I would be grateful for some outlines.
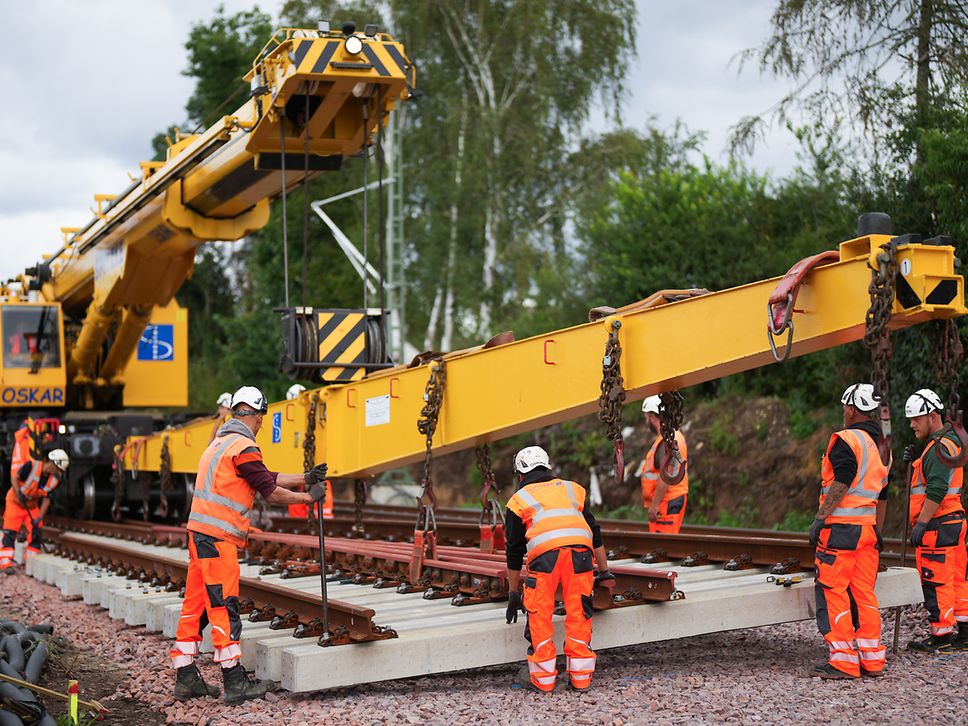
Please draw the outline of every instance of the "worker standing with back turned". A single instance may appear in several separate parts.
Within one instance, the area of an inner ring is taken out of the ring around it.
[[[548,455],[541,447],[531,446],[518,451],[513,465],[519,476],[518,490],[508,502],[505,522],[507,542],[506,549],[509,595],[506,617],[508,623],[517,622],[518,611],[527,611],[528,619],[525,635],[530,644],[528,651],[528,678],[519,675],[519,682],[541,692],[553,692],[557,675],[553,620],[555,594],[560,585],[566,613],[564,650],[571,687],[580,691],[589,688],[597,657],[590,648],[594,584],[614,587],[615,579],[608,570],[600,528],[592,514],[585,507],[586,490],[576,483],[554,477]],[[518,590],[526,554],[527,560],[523,599]]]
[[[819,628],[829,647],[828,662],[814,669],[813,675],[828,679],[850,679],[883,675],[886,651],[880,642],[881,616],[874,590],[882,542],[878,524],[883,522],[886,504],[886,489],[889,467],[882,462],[878,449],[881,433],[880,425],[871,417],[880,404],[870,384],[853,384],[842,395],[844,428],[832,434],[822,464],[822,486],[818,513],[809,533],[810,543],[816,547],[816,616]]]
[[[643,505],[648,511],[648,531],[678,534],[683,523],[688,495],[688,469],[684,470],[682,480],[675,484],[669,484],[661,478],[659,464],[656,460],[656,454],[663,439],[661,434],[660,407],[661,401],[660,396],[654,395],[646,398],[643,402],[642,410],[649,430],[656,434],[656,438],[647,454],[643,463],[641,481]],[[686,439],[680,430],[675,430],[675,437],[682,460],[681,467],[688,467]]]
[[[933,390],[924,388],[909,396],[905,406],[905,413],[916,436],[923,445],[921,452],[913,445],[905,448],[904,459],[913,463],[910,487],[910,521],[912,525],[911,543],[916,549],[916,564],[921,577],[925,605],[930,617],[930,636],[924,640],[908,642],[908,649],[916,652],[927,653],[968,650],[968,555],[966,551],[966,515],[961,500],[964,468],[949,468],[938,457],[936,447],[942,447],[951,458],[960,452],[960,442],[952,431],[944,431],[941,415],[943,408],[942,400]]]
[[[257,492],[272,504],[310,503],[322,500],[325,495],[326,464],[321,464],[304,474],[283,474],[271,472],[265,466],[256,438],[267,412],[267,399],[257,387],[245,386],[235,392],[231,399],[232,418],[219,429],[218,434],[201,455],[188,524],[189,567],[186,582],[186,590],[174,646],[169,654],[177,674],[174,697],[182,701],[201,696],[218,696],[218,689],[205,683],[195,665],[205,622],[211,623],[214,659],[222,668],[225,702],[230,704],[261,697],[273,686],[271,681],[250,680],[240,663],[241,651],[239,642],[242,624],[238,611],[239,569],[237,551],[245,546],[249,527],[248,515]],[[309,493],[289,491],[304,484],[310,487]]]

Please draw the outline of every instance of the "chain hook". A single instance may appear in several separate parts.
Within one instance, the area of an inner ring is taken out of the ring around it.
[[[625,399],[624,380],[621,374],[621,361],[622,349],[618,332],[622,324],[620,320],[611,320],[602,363],[603,373],[600,388],[601,392],[599,400],[599,419],[607,426],[607,437],[613,444],[615,463],[616,479],[620,482],[624,480],[624,442],[622,436],[622,425],[621,416]]]
[[[683,398],[678,389],[660,394],[659,418],[662,440],[656,450],[656,458],[660,476],[665,483],[671,486],[678,484],[682,481],[686,473],[686,462],[682,457],[675,434],[681,426],[683,418],[682,406]]]

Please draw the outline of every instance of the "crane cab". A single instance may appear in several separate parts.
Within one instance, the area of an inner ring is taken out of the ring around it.
[[[57,408],[66,404],[66,357],[64,353],[63,319],[60,305],[55,303],[30,303],[15,301],[0,302],[0,408]]]

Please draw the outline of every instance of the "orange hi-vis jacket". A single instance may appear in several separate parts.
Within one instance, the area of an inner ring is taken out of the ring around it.
[[[250,524],[248,515],[253,505],[256,492],[238,472],[232,459],[254,444],[251,439],[241,434],[230,433],[213,440],[203,453],[200,459],[191,509],[187,529],[230,542],[240,548],[245,547]]]
[[[42,485],[40,480],[44,479],[43,470],[43,462],[35,460],[31,462],[31,470],[25,482],[15,478],[10,491],[16,495],[18,501],[26,501],[30,507],[35,506],[38,500],[49,495],[59,484],[59,479],[53,475],[48,475]]]
[[[550,550],[570,546],[586,546],[592,550],[593,534],[582,513],[586,495],[584,488],[573,482],[559,478],[527,485],[515,493],[507,504],[507,508],[519,516],[526,527],[527,559],[529,563],[542,554]]]
[[[827,524],[841,523],[846,524],[876,524],[876,504],[880,493],[887,481],[889,470],[882,462],[876,444],[869,434],[857,429],[845,429],[832,434],[822,465],[822,485],[819,503],[822,506],[830,486],[835,480],[833,467],[830,462],[829,455],[838,437],[850,447],[858,463],[857,472],[846,493],[831,514],[826,519]]]
[[[910,520],[912,524],[916,522],[923,508],[927,492],[927,484],[923,470],[923,463],[932,447],[936,445],[936,440],[932,439],[925,448],[921,456],[913,462],[910,495]],[[964,471],[962,467],[948,469],[948,489],[933,517],[940,517],[945,515],[964,511],[961,500]],[[941,441],[950,456],[955,456],[959,450],[953,441],[942,437]]]
[[[643,503],[645,507],[649,507],[654,498],[656,487],[660,477],[659,469],[655,460],[656,452],[663,439],[659,435],[646,455],[642,470],[641,482]],[[688,493],[688,473],[687,460],[688,456],[686,440],[683,434],[677,430],[675,435],[682,461],[682,465],[687,467],[686,471],[681,482],[675,485],[669,485],[663,501],[669,501]]]

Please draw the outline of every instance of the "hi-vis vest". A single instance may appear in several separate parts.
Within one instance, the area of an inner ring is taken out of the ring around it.
[[[507,504],[507,508],[520,517],[526,526],[527,552],[528,562],[550,550],[568,546],[586,546],[592,548],[592,533],[582,514],[585,501],[585,490],[574,482],[558,479],[529,484],[515,493]]]
[[[22,481],[15,479],[11,491],[15,488],[19,493],[20,497],[29,503],[36,502],[40,497],[45,497],[57,487],[59,480],[56,476],[48,475],[45,482],[42,486],[41,481],[43,477],[43,462],[34,460],[31,464],[31,470],[26,480]]]
[[[658,446],[663,441],[662,436],[658,436],[646,456],[642,470],[641,482],[643,506],[648,508],[654,498],[656,486],[660,478],[659,470],[655,461],[655,457]],[[686,441],[682,433],[677,430],[675,436],[683,463],[682,466],[686,466],[686,472],[679,484],[669,486],[663,501],[666,502],[688,493],[688,475],[687,458],[688,458]]]
[[[925,502],[927,489],[923,471],[923,463],[937,440],[933,439],[927,444],[920,458],[913,462],[910,495],[910,520],[912,524],[916,522],[921,512]],[[937,510],[934,517],[938,517],[952,513],[964,511],[961,501],[961,496],[963,481],[963,468],[960,467],[948,470],[948,489]],[[950,440],[942,437],[941,441],[950,456],[955,456],[959,451],[958,447]]]
[[[236,471],[233,458],[256,444],[245,435],[230,433],[211,442],[200,458],[192,504],[187,529],[230,542],[240,548],[245,546],[250,524],[248,517],[255,498],[255,491]]]
[[[14,481],[21,467],[30,460],[31,450],[31,438],[29,424],[30,418],[14,433],[14,442],[11,454],[11,481]]]
[[[857,472],[846,493],[832,513],[826,519],[826,523],[869,524],[876,524],[876,504],[880,493],[887,481],[889,470],[882,462],[876,444],[869,434],[857,429],[846,429],[832,434],[822,465],[822,486],[820,500],[821,507],[830,486],[835,480],[833,467],[830,461],[830,452],[838,438],[845,442],[851,449],[858,463]]]

